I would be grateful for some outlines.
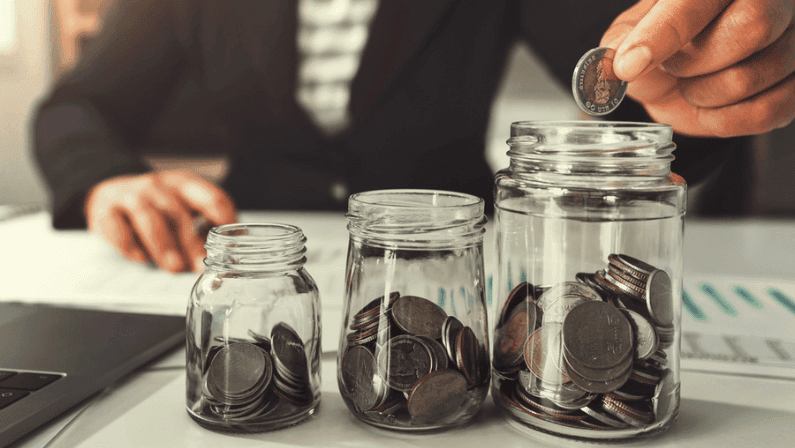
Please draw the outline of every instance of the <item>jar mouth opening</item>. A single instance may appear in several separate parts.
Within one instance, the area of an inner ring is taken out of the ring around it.
[[[613,165],[617,168],[634,165],[658,165],[662,173],[673,158],[672,153],[677,146],[672,142],[673,132],[671,126],[657,123],[631,122],[584,121],[528,121],[511,123],[511,138],[506,141],[510,148],[507,154],[512,160],[536,163],[554,163],[575,164],[583,166],[601,164]]]
[[[404,189],[378,190],[354,194],[349,198],[348,219],[348,228],[351,234],[369,239],[416,244],[451,242],[457,244],[469,244],[469,240],[481,238],[485,230],[484,199],[469,194],[439,190]]]
[[[635,132],[639,131],[648,132],[668,132],[672,130],[671,125],[648,122],[610,121],[590,120],[568,120],[546,121],[520,121],[511,123],[511,137],[525,135],[546,130],[548,131],[552,130],[569,129],[576,131],[599,130],[609,129],[616,133],[623,132]]]
[[[471,209],[476,214],[479,208],[481,214],[484,203],[483,199],[468,194],[448,191],[436,190],[408,189],[393,189],[391,190],[380,190],[357,193],[350,196],[349,201],[349,207],[369,207],[386,210],[391,209],[397,212],[415,210],[420,211],[427,210],[454,209],[458,210]]]
[[[301,229],[293,225],[277,223],[233,223],[219,226],[212,228],[208,234],[208,241],[212,240],[220,243],[251,244],[259,244],[282,243],[301,240],[303,236]]]
[[[277,223],[236,223],[214,227],[208,234],[205,246],[208,252],[204,263],[214,265],[217,269],[249,271],[256,270],[275,270],[291,268],[302,265],[305,261],[305,246],[306,238],[300,228],[292,225]]]

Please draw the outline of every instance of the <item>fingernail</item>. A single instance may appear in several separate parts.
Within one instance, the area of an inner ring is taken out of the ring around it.
[[[170,251],[165,254],[163,261],[164,267],[168,270],[176,270],[180,268],[181,262],[181,258],[176,252]]]
[[[650,50],[644,46],[637,46],[624,53],[619,59],[615,70],[617,75],[621,78],[627,80],[633,79],[646,69],[652,60],[652,55]]]
[[[623,33],[610,41],[605,43],[602,47],[608,47],[617,50],[622,42],[623,42],[630,33],[628,31],[624,33]]]

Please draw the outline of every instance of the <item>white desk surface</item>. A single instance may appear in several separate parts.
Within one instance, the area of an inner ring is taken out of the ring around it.
[[[471,423],[460,428],[434,434],[412,435],[377,429],[356,420],[343,403],[336,384],[336,354],[326,351],[322,363],[322,405],[316,416],[292,428],[262,434],[242,435],[220,434],[200,428],[185,412],[184,350],[179,349],[168,356],[144,368],[98,395],[86,404],[18,442],[14,447],[188,447],[307,446],[374,447],[478,447],[492,443],[503,447],[586,446],[585,444],[523,431],[503,418],[489,397],[482,412]],[[788,378],[766,378],[733,373],[718,374],[682,369],[682,402],[678,421],[664,435],[623,446],[665,447],[790,446],[795,438],[795,380]],[[97,306],[96,297],[68,282],[71,277],[85,278],[87,271],[110,268],[132,269],[99,240],[83,231],[55,232],[49,229],[46,213],[0,223],[0,247],[4,248],[0,264],[11,293],[0,293],[0,300],[13,299],[31,277],[30,271],[52,279],[53,289],[40,289],[33,292],[46,294],[54,302]],[[687,221],[685,241],[685,278],[690,273],[719,277],[738,276],[794,281],[795,274],[795,221],[734,220],[730,221]],[[273,221],[294,223],[304,228],[311,252],[312,241],[333,240],[329,247],[335,250],[346,245],[347,233],[342,213],[243,213],[242,221]],[[149,273],[155,279],[189,287],[194,279],[189,275],[164,277],[158,272]],[[121,294],[106,303],[105,307],[127,309],[136,305],[123,302],[130,298]],[[161,311],[170,313],[178,306],[184,308],[184,303],[163,304]],[[73,288],[58,298],[57,285]],[[319,268],[326,269],[325,260],[311,260]],[[56,271],[72,265],[72,273]],[[143,308],[153,309],[148,301]],[[794,333],[783,337],[795,338]]]

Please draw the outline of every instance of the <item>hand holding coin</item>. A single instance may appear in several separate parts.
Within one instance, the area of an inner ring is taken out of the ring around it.
[[[643,0],[618,16],[602,38],[601,46],[615,49],[614,69],[616,77],[629,82],[628,95],[643,104],[654,121],[672,125],[674,131],[695,136],[713,136],[726,137],[761,133],[788,125],[795,116],[795,0],[680,0],[670,1]]]

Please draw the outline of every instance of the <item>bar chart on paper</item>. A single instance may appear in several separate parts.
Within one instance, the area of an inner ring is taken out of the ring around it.
[[[795,380],[795,281],[726,277],[702,277],[685,275],[682,297],[682,322],[681,363],[682,369],[759,376],[785,378]]]

